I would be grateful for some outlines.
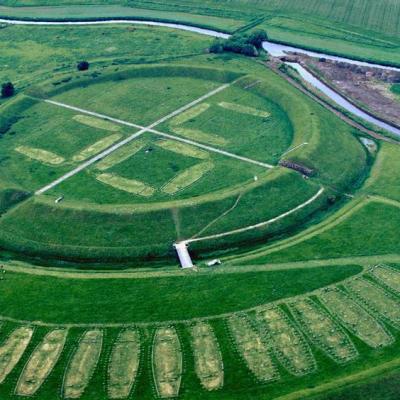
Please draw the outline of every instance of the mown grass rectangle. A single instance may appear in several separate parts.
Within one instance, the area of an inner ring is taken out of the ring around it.
[[[73,161],[80,162],[94,156],[109,147],[123,137],[119,134],[113,134],[102,139],[92,144],[88,147],[84,149],[78,154],[73,157]]]
[[[343,291],[336,288],[325,289],[319,292],[319,298],[331,313],[350,331],[356,336],[370,346],[374,348],[383,347],[390,345],[394,339],[374,317],[354,301],[345,293]]]
[[[84,392],[91,379],[98,362],[102,348],[103,332],[99,330],[94,330],[84,333],[73,356],[68,365],[65,373],[63,385],[63,392],[64,398],[80,398]]]
[[[258,317],[261,328],[265,330],[266,335],[271,342],[273,348],[276,356],[285,368],[294,375],[301,376],[311,373],[316,370],[316,362],[310,348],[302,334],[278,307],[273,307],[259,313]]]
[[[261,110],[251,107],[240,104],[231,103],[227,102],[221,102],[217,104],[223,108],[236,112],[251,115],[257,117],[267,118],[271,116],[270,112]]]
[[[191,185],[201,178],[208,172],[214,168],[214,164],[211,162],[203,162],[192,167],[182,172],[175,177],[165,185],[163,186],[161,190],[166,193],[172,195],[182,190]]]
[[[136,379],[138,373],[140,358],[140,335],[138,330],[128,329],[121,332],[114,345],[108,369],[108,396],[112,399],[128,398]]]
[[[194,106],[180,114],[170,120],[170,125],[173,126],[178,126],[184,124],[184,123],[194,119],[206,111],[210,106],[208,103],[201,103],[199,104]]]
[[[107,170],[111,168],[133,156],[145,146],[146,142],[141,139],[137,139],[118,149],[103,159],[96,163],[96,168],[101,171]]]
[[[59,329],[49,332],[31,355],[18,381],[15,391],[18,396],[33,396],[37,392],[53,369],[59,358],[64,347],[68,331]]]
[[[14,149],[18,152],[34,160],[47,164],[53,165],[57,165],[62,164],[65,160],[64,158],[56,154],[42,149],[25,146],[19,146]]]
[[[392,290],[400,294],[400,271],[386,266],[377,266],[372,268],[370,272],[370,276],[371,276],[377,280],[382,284]]]
[[[156,145],[166,150],[185,156],[201,159],[206,159],[210,157],[210,154],[206,151],[200,149],[194,146],[189,145],[184,143],[181,143],[177,141],[166,139],[168,140],[160,140],[155,142]]]
[[[173,327],[167,327],[163,328],[158,328],[155,334],[153,344],[152,360],[153,376],[158,396],[162,398],[178,397],[180,388],[183,364],[181,346],[176,331]]]
[[[135,180],[131,179],[127,179],[122,177],[110,174],[105,173],[97,175],[96,179],[101,182],[105,184],[109,185],[119,190],[125,191],[129,193],[146,197],[152,196],[155,190],[155,189],[149,186],[142,182]]]
[[[355,296],[358,300],[372,311],[377,316],[395,327],[400,327],[400,302],[382,288],[363,279],[358,278],[347,282],[345,286],[347,290]]]
[[[224,378],[224,373],[223,362],[217,339],[210,325],[204,322],[199,322],[190,327],[190,331],[192,339],[191,341],[194,355],[195,368],[197,375],[200,380],[203,387],[207,390],[215,390],[219,389],[223,386]]]
[[[10,373],[11,373],[23,355],[25,351],[31,340],[33,333],[33,328],[24,326],[13,331],[7,339],[0,348],[0,384],[2,384]]]
[[[120,126],[109,121],[94,117],[87,115],[82,115],[80,114],[73,117],[74,120],[80,123],[97,129],[101,129],[114,132],[121,130]]]
[[[290,310],[295,317],[303,331],[307,334],[308,338],[324,351],[329,356],[335,361],[339,363],[346,363],[352,361],[358,357],[358,353],[354,345],[346,334],[334,320],[315,303],[310,299],[304,298],[296,301],[290,304]]]
[[[249,368],[258,380],[265,382],[279,379],[279,373],[271,358],[268,347],[261,336],[250,324],[244,317],[232,316],[227,321],[231,334],[236,344],[239,353],[243,358]]]

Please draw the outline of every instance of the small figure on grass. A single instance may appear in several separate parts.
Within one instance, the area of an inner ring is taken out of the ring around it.
[[[79,61],[77,65],[77,69],[80,71],[85,71],[89,69],[90,65],[88,61]]]
[[[8,98],[13,96],[15,92],[15,88],[12,82],[6,82],[2,84],[1,89],[1,97],[4,98]]]

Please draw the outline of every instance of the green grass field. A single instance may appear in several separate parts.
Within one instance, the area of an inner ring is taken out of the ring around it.
[[[263,53],[259,58],[205,52],[212,39],[192,33],[157,27],[112,24],[95,26],[0,26],[0,38],[4,48],[0,55],[0,82],[12,80],[18,89],[14,97],[0,101],[0,379],[1,400],[74,398],[88,400],[177,398],[191,400],[290,400],[395,399],[399,357],[400,255],[398,235],[400,221],[399,144],[376,139],[377,151],[370,154],[359,139],[366,136],[302,93],[274,72]],[[400,6],[393,0],[375,4],[370,0],[285,1],[244,0],[195,2],[191,0],[176,2],[137,0],[133,8],[127,1],[58,1],[8,1],[0,5],[0,15],[52,19],[125,17],[179,22],[231,32],[265,28],[273,40],[385,63],[398,64]],[[196,269],[180,269],[173,244],[186,239]],[[76,71],[77,61],[89,60],[89,72]],[[207,262],[217,257],[223,264],[210,267]],[[283,159],[295,169],[280,166]]]
[[[171,21],[230,31],[251,29],[256,26],[266,28],[273,40],[373,61],[399,65],[398,50],[400,43],[398,38],[400,30],[399,19],[400,8],[396,0],[386,0],[378,4],[371,0],[335,0],[321,1],[303,0],[294,4],[288,0],[264,1],[248,0],[222,1],[210,0],[203,4],[188,0],[178,2],[170,2],[142,0],[135,2],[135,8],[127,7],[128,3],[123,0],[109,2],[97,1],[74,2],[68,1],[57,2],[51,1],[6,1],[0,11],[0,15],[18,18],[41,18],[62,20],[69,19],[85,19],[119,17]],[[55,5],[70,5],[67,7],[50,7]],[[35,8],[34,5],[43,7]]]
[[[391,90],[395,95],[399,96],[400,94],[400,84],[395,84],[391,86]]]

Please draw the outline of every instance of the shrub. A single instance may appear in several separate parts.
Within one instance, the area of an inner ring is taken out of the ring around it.
[[[268,36],[266,32],[263,30],[259,29],[252,32],[248,38],[247,43],[252,45],[257,49],[261,49],[262,47],[262,43],[267,40],[268,40]]]
[[[224,46],[222,41],[218,39],[214,41],[209,48],[209,52],[212,53],[219,54],[224,52]]]
[[[14,95],[15,91],[14,85],[10,82],[7,82],[2,84],[1,92],[1,96],[2,98],[6,98],[10,97]]]
[[[85,61],[80,61],[77,65],[77,69],[80,71],[84,71],[88,70],[90,66],[89,62]]]
[[[252,57],[257,57],[259,54],[257,49],[254,45],[248,44],[247,44],[242,47],[241,52],[244,55]]]

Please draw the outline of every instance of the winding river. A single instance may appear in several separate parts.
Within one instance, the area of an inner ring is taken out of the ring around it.
[[[62,22],[52,21],[31,21],[8,19],[0,19],[0,23],[4,23],[16,25],[26,25],[55,26],[62,25],[66,26],[81,25],[122,24],[130,24],[165,27],[175,29],[183,30],[213,37],[227,39],[231,35],[217,31],[181,24],[159,22],[153,21],[116,19],[92,21],[66,21]],[[305,69],[299,63],[286,63],[297,70],[303,79],[322,92],[337,104],[351,113],[364,120],[390,132],[400,138],[400,129],[386,123],[365,112],[351,103],[319,80]],[[339,61],[357,65],[392,70],[400,72],[400,68],[392,67],[364,62],[351,59],[307,50],[300,48],[265,41],[262,47],[273,56],[278,57],[286,54],[292,52],[303,54],[319,58],[323,57],[330,60]]]

